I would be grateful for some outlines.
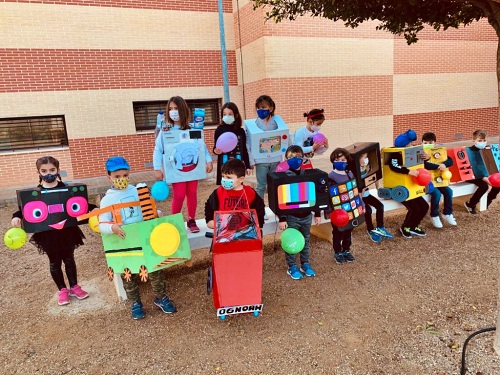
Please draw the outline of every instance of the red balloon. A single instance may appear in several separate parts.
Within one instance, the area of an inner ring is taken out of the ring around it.
[[[333,211],[330,215],[330,217],[331,223],[338,227],[342,227],[348,224],[349,222],[349,216],[347,212],[342,209],[338,209]]]
[[[429,171],[423,168],[419,168],[421,169],[418,169],[419,175],[415,177],[414,178],[415,183],[421,186],[425,186],[429,184],[430,183],[432,179],[431,175]]]
[[[496,187],[500,187],[500,173],[494,173],[488,177],[489,183],[490,181],[491,186]]]

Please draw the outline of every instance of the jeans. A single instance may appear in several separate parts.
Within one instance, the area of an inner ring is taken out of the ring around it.
[[[308,215],[307,217],[303,218],[298,217],[291,215],[286,215],[286,221],[288,225],[288,228],[293,228],[299,230],[302,234],[304,236],[305,242],[303,250],[299,253],[301,265],[309,261],[310,253],[310,247],[309,243],[310,233],[312,221],[312,215]],[[285,253],[287,265],[289,267],[296,264],[296,254],[291,254]]]
[[[407,213],[403,223],[402,228],[408,228],[413,229],[419,226],[420,222],[425,216],[429,208],[428,204],[423,197],[418,197],[413,199],[402,202],[402,203],[407,209]]]
[[[446,186],[444,187],[438,187],[433,190],[431,194],[430,207],[430,217],[439,217],[439,205],[441,197],[443,195],[444,204],[443,211],[443,215],[450,215],[453,211],[452,207],[453,201],[453,192],[451,188]]]
[[[267,183],[267,176],[269,172],[275,172],[277,166],[280,162],[274,162],[270,163],[261,163],[255,165],[256,175],[257,182],[256,191],[259,196],[264,199],[264,195],[266,191]]]

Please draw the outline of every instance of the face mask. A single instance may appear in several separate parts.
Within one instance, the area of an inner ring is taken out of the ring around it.
[[[169,117],[174,121],[179,121],[180,118],[178,110],[170,110],[169,113]]]
[[[480,149],[484,149],[486,147],[487,143],[488,142],[477,142],[476,145],[477,148]]]
[[[129,177],[122,177],[113,180],[113,185],[116,189],[121,190],[123,190],[127,188],[129,184]]]
[[[287,158],[287,163],[290,169],[295,170],[301,169],[300,168],[303,162],[303,159],[300,157],[292,157],[288,159]]]
[[[363,161],[365,166],[367,166],[369,163],[369,158],[364,158]]]
[[[311,128],[313,132],[319,132],[321,130],[321,126],[313,125],[312,124]]]
[[[46,175],[40,175],[41,180],[48,183],[53,183],[58,178],[59,174],[48,174]]]
[[[224,189],[229,190],[231,190],[235,188],[235,181],[231,179],[225,178],[221,178],[221,185]]]
[[[266,119],[270,114],[270,110],[268,109],[257,109],[257,114],[260,119]]]
[[[423,145],[423,149],[430,149],[434,148],[434,145],[432,144],[423,144],[422,147]]]
[[[341,161],[334,161],[333,164],[334,169],[341,171],[342,171],[346,170],[347,166],[347,162]]]
[[[234,116],[227,115],[222,117],[224,118],[222,119],[225,124],[229,125],[233,124],[235,120]]]

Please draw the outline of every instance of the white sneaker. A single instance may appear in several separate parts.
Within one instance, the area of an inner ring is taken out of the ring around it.
[[[442,228],[443,226],[443,225],[439,217],[439,216],[435,217],[431,217],[431,221],[434,226],[434,227],[438,228]]]
[[[447,215],[443,215],[443,217],[448,224],[455,226],[457,225],[457,223],[453,215],[451,214]]]

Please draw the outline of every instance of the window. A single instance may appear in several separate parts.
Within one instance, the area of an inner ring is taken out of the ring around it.
[[[13,118],[0,119],[0,151],[10,151],[33,148],[56,147],[68,146],[68,140],[64,116],[41,116],[37,117]]]
[[[165,114],[168,101],[151,101],[149,102],[133,102],[133,107],[136,130],[139,131],[150,130],[154,130],[156,126],[157,116],[161,109]],[[191,122],[192,120],[192,114],[195,108],[201,108],[205,109],[205,126],[209,126],[218,125],[220,122],[220,117],[221,99],[195,99],[186,101],[191,111]]]

